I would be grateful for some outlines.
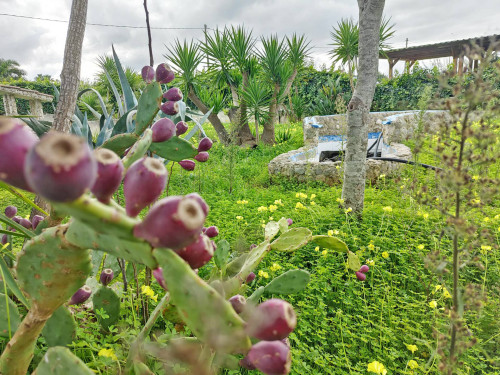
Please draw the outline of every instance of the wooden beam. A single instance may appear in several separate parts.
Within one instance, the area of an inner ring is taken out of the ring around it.
[[[458,59],[458,75],[462,75],[464,70],[464,57],[462,56],[461,55]]]
[[[399,60],[400,59],[388,59],[389,67],[389,79],[392,79],[393,77],[393,68],[395,65]]]

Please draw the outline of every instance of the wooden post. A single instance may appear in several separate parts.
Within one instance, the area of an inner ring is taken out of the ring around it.
[[[458,59],[458,75],[462,75],[463,74],[464,62],[464,57],[462,56],[461,55]]]
[[[389,79],[392,79],[393,77],[393,69],[395,65],[399,60],[400,59],[388,59],[389,67]]]

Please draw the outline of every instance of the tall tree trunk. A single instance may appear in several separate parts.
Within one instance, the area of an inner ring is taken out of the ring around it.
[[[275,140],[275,125],[277,114],[277,99],[280,89],[280,84],[275,82],[274,86],[274,90],[271,98],[269,110],[269,117],[264,124],[264,128],[262,136],[262,141],[266,144],[274,144]]]
[[[54,119],[53,128],[58,131],[65,132],[69,131],[77,99],[80,77],[82,47],[86,23],[88,0],[73,0],[66,41],[61,79],[60,97],[58,102]]]
[[[224,145],[228,145],[230,141],[229,135],[224,126],[216,114],[212,112],[208,117],[208,119],[214,128],[217,134],[219,139]],[[209,110],[205,104],[199,99],[194,90],[192,86],[189,87],[188,96],[190,100],[194,103],[203,114],[206,114]]]
[[[82,47],[86,24],[88,0],[73,0],[68,28],[63,63],[63,68],[61,74],[61,80],[60,95],[55,114],[53,124],[53,129],[63,132],[69,131],[76,104],[80,78]],[[48,203],[38,196],[36,196],[34,202],[45,211],[50,212],[50,207]],[[31,217],[39,213],[34,207],[31,211]]]
[[[238,98],[237,89],[233,84],[229,83],[232,100],[233,106],[238,106],[239,102]]]
[[[240,97],[240,102],[238,123],[237,134],[238,144],[243,145],[247,144],[254,145],[255,143],[255,137],[252,135],[247,119],[246,120],[247,105],[244,99]],[[242,90],[246,90],[248,85],[249,79],[247,72],[242,72]]]
[[[355,89],[347,109],[347,138],[346,153],[344,163],[344,178],[342,194],[346,207],[351,207],[354,213],[361,215],[363,208],[366,171],[366,160],[368,137],[368,118],[377,80],[379,52],[379,32],[385,0],[358,0],[359,14],[359,52],[358,77]]]
[[[298,73],[298,69],[294,69],[291,75],[288,79],[286,84],[283,97],[289,96],[293,83]]]

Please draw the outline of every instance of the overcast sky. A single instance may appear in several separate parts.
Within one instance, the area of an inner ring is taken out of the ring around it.
[[[314,48],[311,53],[317,68],[324,64],[331,66],[328,54],[331,28],[343,17],[358,17],[357,0],[149,0],[151,27],[194,28],[200,29],[152,30],[155,65],[161,62],[166,51],[165,44],[170,44],[175,38],[202,39],[204,24],[211,28],[242,24],[252,29],[255,36],[277,34],[281,36],[290,35],[294,32],[306,34]],[[409,46],[482,36],[500,33],[500,0],[386,0],[385,13],[396,25],[396,34],[391,41],[394,48],[403,48],[407,37]],[[67,23],[46,21],[0,15],[0,58],[17,60],[30,79],[40,73],[47,74],[59,79],[62,63],[67,27]],[[146,29],[121,28],[87,25],[83,46],[82,79],[92,80],[97,69],[96,62],[97,56],[111,53],[111,44],[113,43],[122,63],[138,70],[149,62]],[[142,0],[89,0],[87,23],[138,26],[145,26],[145,18]],[[0,0],[0,13],[68,21],[70,13],[71,0]],[[387,72],[387,63],[381,61],[379,71]],[[400,70],[404,67],[400,62],[395,68]],[[430,66],[432,60],[425,63]]]

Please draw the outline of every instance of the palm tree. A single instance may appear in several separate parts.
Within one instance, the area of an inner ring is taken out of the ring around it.
[[[241,93],[241,98],[245,101],[247,110],[245,114],[245,121],[249,121],[252,116],[255,120],[256,142],[259,143],[259,125],[268,121],[269,113],[269,106],[271,94],[269,87],[255,77],[253,77],[248,83],[245,89]]]
[[[0,79],[4,80],[17,79],[21,78],[26,75],[26,72],[20,68],[20,66],[18,62],[14,60],[0,58]]]

